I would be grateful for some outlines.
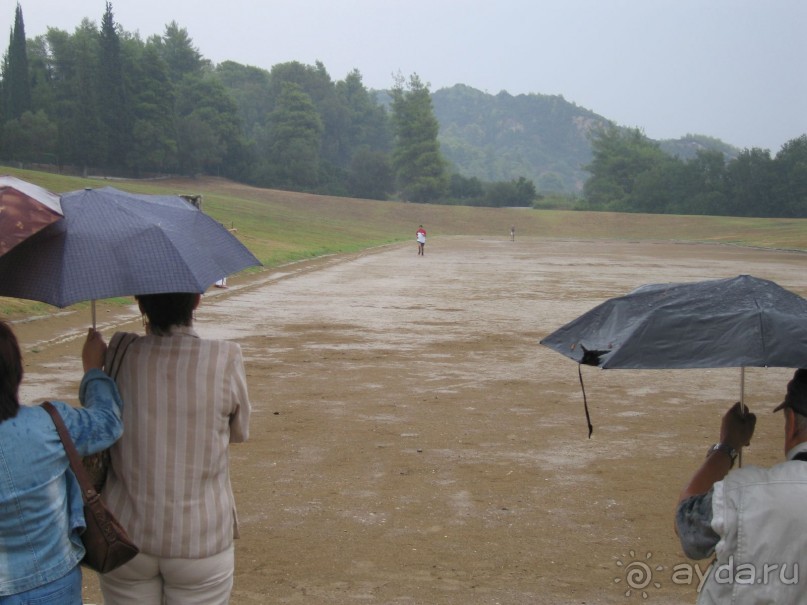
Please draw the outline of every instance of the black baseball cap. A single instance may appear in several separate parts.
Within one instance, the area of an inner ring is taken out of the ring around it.
[[[795,371],[793,378],[789,382],[787,386],[787,393],[783,402],[772,411],[776,412],[787,407],[802,415],[807,416],[807,369],[799,369]]]

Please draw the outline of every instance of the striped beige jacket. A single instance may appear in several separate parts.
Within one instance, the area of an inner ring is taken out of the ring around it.
[[[230,443],[247,440],[250,410],[244,365],[239,344],[226,341],[200,339],[192,328],[175,328],[170,336],[149,335],[137,338],[126,349],[116,379],[123,401],[123,436],[111,449],[111,468],[103,494],[104,500],[144,553],[167,558],[202,558],[222,552],[238,537],[236,510],[229,474],[228,448]]]

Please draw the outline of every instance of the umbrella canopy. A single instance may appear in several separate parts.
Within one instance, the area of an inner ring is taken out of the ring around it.
[[[657,369],[740,367],[807,367],[807,300],[773,282],[745,275],[734,278],[688,283],[654,284],[641,287],[626,295],[606,301],[544,338],[542,344],[580,363],[607,368]]]
[[[65,194],[60,198],[65,220],[54,223],[23,242],[0,259],[0,295],[40,301],[64,308],[76,302],[122,296],[171,292],[203,292],[218,279],[248,267],[262,264],[224,226],[178,196],[156,196],[132,194],[109,187],[98,189],[86,189]]]
[[[744,367],[807,367],[807,300],[773,282],[743,274],[736,278],[687,283],[654,284],[643,286],[624,296],[607,300],[544,338],[540,343],[582,364],[608,368],[637,369],[670,369],[740,367],[740,401],[744,402]],[[578,368],[590,438],[593,431],[579,364]]]
[[[32,235],[54,222],[63,218],[59,196],[39,186],[11,176],[0,176],[0,255],[5,254],[15,246]]]

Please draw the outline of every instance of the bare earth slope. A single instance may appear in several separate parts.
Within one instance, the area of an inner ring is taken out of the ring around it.
[[[605,299],[649,282],[690,281],[748,274],[771,279],[799,293],[806,294],[805,254],[725,246],[660,243],[456,237],[429,240],[424,257],[417,257],[414,243],[290,266],[231,283],[231,290],[210,292],[197,313],[196,327],[203,336],[236,339],[244,349],[254,412],[250,442],[232,447],[232,472],[241,526],[233,603],[514,604],[570,603],[695,602],[700,566],[683,558],[671,525],[677,493],[717,437],[720,416],[739,396],[739,370],[626,371],[583,369],[595,430],[588,440],[575,363],[537,344],[543,336]],[[81,339],[90,318],[75,313],[15,325],[27,355],[24,400],[34,402],[51,396],[75,402]],[[746,453],[746,464],[770,464],[780,458],[780,417],[764,413],[781,399],[790,369],[749,369],[745,401],[760,415],[755,443]],[[100,324],[107,340],[116,329],[141,330],[135,309],[102,309]],[[96,579],[85,571],[85,602],[100,603]]]

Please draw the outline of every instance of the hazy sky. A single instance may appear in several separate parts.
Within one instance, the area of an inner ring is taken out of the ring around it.
[[[434,90],[460,83],[494,94],[504,90],[514,95],[523,93],[558,94],[621,125],[641,128],[651,138],[676,138],[692,132],[716,137],[741,148],[762,147],[776,153],[785,142],[807,132],[807,0],[226,0],[113,0],[114,19],[128,32],[139,32],[143,39],[162,32],[172,19],[185,28],[203,56],[215,63],[230,60],[269,69],[277,63],[295,60],[309,65],[320,59],[333,80],[341,80],[354,68],[360,71],[368,88],[390,88],[395,73],[416,74]],[[28,38],[55,27],[72,32],[85,16],[100,24],[106,0],[20,0]],[[16,0],[0,0],[0,24],[11,30]]]

